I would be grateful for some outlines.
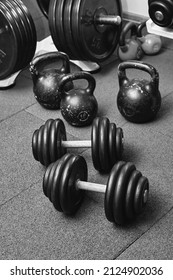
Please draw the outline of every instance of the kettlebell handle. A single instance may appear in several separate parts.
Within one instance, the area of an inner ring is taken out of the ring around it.
[[[41,64],[47,62],[45,61],[49,61],[62,60],[63,62],[63,67],[61,68],[61,72],[64,73],[64,72],[69,73],[70,73],[70,64],[68,55],[62,52],[50,52],[48,53],[44,53],[39,55],[34,58],[33,59],[30,63],[30,72],[34,75],[38,75],[39,72],[38,69]]]
[[[140,23],[137,27],[137,37],[142,37],[143,36],[142,33],[143,29],[146,27],[146,21],[144,21]]]
[[[157,93],[159,89],[159,74],[157,70],[151,65],[150,64],[139,61],[132,60],[134,61],[128,61],[120,63],[118,67],[118,74],[119,82],[119,86],[122,87],[127,80],[128,82],[128,79],[126,75],[126,69],[134,68],[135,69],[144,71],[151,75],[151,82],[155,93]]]
[[[89,94],[89,95],[93,94],[94,91],[96,86],[96,82],[94,77],[89,73],[88,72],[80,71],[82,72],[78,72],[65,75],[60,79],[59,86],[59,90],[61,93],[65,93],[65,85],[69,82],[73,82],[74,80],[78,80],[82,79],[87,80],[88,84],[88,87],[84,89],[83,89],[85,93]]]
[[[119,46],[124,46],[126,43],[126,35],[130,30],[131,32],[131,37],[133,36],[137,36],[137,27],[135,23],[133,22],[128,22],[124,27],[122,30],[121,35],[120,33]]]

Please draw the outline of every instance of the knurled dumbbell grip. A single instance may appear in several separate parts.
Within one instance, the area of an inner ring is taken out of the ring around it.
[[[61,141],[61,147],[66,148],[91,148],[92,145],[91,140],[82,140],[76,141],[76,140],[74,141]]]
[[[78,189],[90,191],[102,193],[105,193],[106,191],[106,187],[107,187],[106,185],[94,183],[88,182],[77,180],[75,184],[76,188]]]

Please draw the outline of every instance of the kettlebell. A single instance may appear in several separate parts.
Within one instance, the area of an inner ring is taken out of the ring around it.
[[[154,119],[160,108],[161,104],[161,96],[159,90],[159,74],[155,68],[151,65],[143,62],[137,61],[129,61],[127,62],[123,62],[119,64],[118,68],[118,72],[119,84],[120,88],[117,97],[117,105],[120,112],[124,118],[131,122],[136,123],[143,123],[148,122]],[[136,78],[129,80],[126,75],[126,70],[131,68],[147,72],[151,76],[151,80],[141,79]]]
[[[118,55],[120,59],[120,60],[124,61],[129,60],[140,60],[143,55],[143,51],[141,45],[141,44],[137,37],[137,28],[136,24],[132,22],[128,22],[124,27],[122,30],[119,41]],[[130,38],[126,39],[127,34],[130,30],[131,34]]]
[[[34,95],[37,101],[44,107],[48,109],[59,109],[60,107],[60,97],[59,84],[60,78],[64,75],[68,73],[70,73],[70,65],[69,58],[65,53],[59,52],[52,52],[48,53],[45,53],[37,56],[31,61],[30,66],[30,70],[33,82],[33,89]],[[43,68],[49,65],[54,62],[62,62],[62,64],[60,68]],[[72,84],[68,84],[66,88],[72,88]]]
[[[149,55],[153,55],[159,53],[161,49],[162,45],[162,41],[160,36],[159,35],[151,34],[142,35],[142,31],[146,28],[146,21],[140,23],[137,28],[137,34],[139,41],[140,39],[141,45],[141,46],[145,54]]]
[[[161,27],[164,27],[173,28],[173,0],[149,0],[148,3],[148,12],[150,17],[155,24]]]
[[[74,126],[83,127],[81,126],[86,126],[92,123],[93,119],[96,117],[98,109],[98,104],[96,99],[93,93],[95,89],[96,83],[95,79],[91,74],[87,72],[81,71],[82,72],[78,72],[71,74],[69,74],[61,78],[60,85],[59,83],[59,88],[61,92],[61,101],[60,105],[61,113],[64,119],[70,124]],[[79,80],[81,79],[85,79],[88,83],[88,84],[86,88],[81,88],[78,86],[74,86],[71,90],[67,91],[65,87],[68,82],[72,82],[75,80]]]

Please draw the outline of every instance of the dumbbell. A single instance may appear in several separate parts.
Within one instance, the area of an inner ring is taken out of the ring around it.
[[[91,140],[83,141],[66,141],[66,131],[64,123],[61,119],[50,119],[45,122],[40,128],[34,131],[32,139],[32,149],[34,158],[42,164],[46,166],[60,158],[67,152],[67,148],[91,148],[93,164],[96,170],[100,172],[109,172],[115,162],[121,159],[123,150],[123,132],[122,128],[116,127],[115,123],[110,123],[109,119],[105,117],[100,118],[95,118],[92,125],[91,134]]]
[[[147,202],[149,190],[149,180],[141,174],[131,162],[118,161],[113,167],[111,171],[106,185],[87,182],[88,172],[87,165],[85,160],[81,155],[66,154],[59,160],[49,165],[45,172],[43,179],[43,192],[53,204],[56,210],[67,215],[72,215],[78,210],[84,197],[85,191],[89,191],[105,193],[104,204],[105,214],[108,221],[121,225],[133,219],[142,212]]]

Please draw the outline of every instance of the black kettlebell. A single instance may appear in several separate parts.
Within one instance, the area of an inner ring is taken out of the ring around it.
[[[44,107],[48,109],[59,109],[60,107],[60,99],[59,82],[62,76],[63,76],[68,73],[70,73],[70,63],[69,58],[65,53],[59,52],[51,52],[49,53],[45,53],[37,56],[31,61],[30,66],[30,70],[33,82],[33,90],[36,100]],[[58,64],[58,62],[62,62],[62,65],[57,68],[47,67],[52,63],[57,61]],[[66,89],[68,89],[72,88],[72,84],[68,84]]]
[[[148,12],[150,17],[155,24],[161,27],[166,27],[173,28],[173,0],[149,0],[148,3]]]
[[[63,77],[62,78],[60,82],[59,88],[62,94],[61,95],[61,101],[60,105],[61,113],[65,120],[71,125],[80,127],[82,126],[86,126],[92,123],[93,119],[96,117],[98,109],[98,104],[96,99],[94,95],[93,96],[94,89],[95,91],[96,82],[94,78],[90,73],[81,71],[73,74],[69,74]],[[75,87],[75,86],[70,90],[68,92],[65,88],[66,84],[75,80],[80,80],[78,79],[82,79],[87,80],[88,84],[87,88],[83,88]]]
[[[131,122],[138,123],[144,123],[150,121],[155,118],[156,115],[160,108],[161,104],[161,96],[159,90],[159,74],[155,68],[151,65],[143,62],[137,61],[129,61],[127,62],[123,62],[119,64],[118,68],[118,72],[119,84],[120,88],[117,97],[117,105],[120,112],[124,117],[126,119]],[[151,75],[151,80],[139,79],[135,78],[131,80],[128,79],[125,72],[128,68],[132,68],[144,71]]]

